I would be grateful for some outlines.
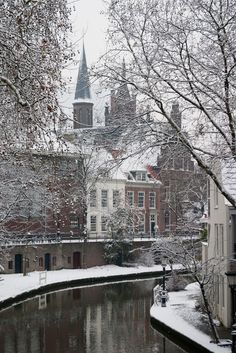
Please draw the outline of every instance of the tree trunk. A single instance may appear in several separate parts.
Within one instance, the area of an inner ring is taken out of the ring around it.
[[[204,285],[201,282],[200,285],[201,293],[203,298],[204,304],[208,318],[209,322],[213,337],[215,343],[219,343],[219,336],[216,328],[214,324],[211,311],[209,305],[208,300],[206,296]]]

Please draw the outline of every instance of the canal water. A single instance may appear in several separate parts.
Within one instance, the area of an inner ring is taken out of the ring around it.
[[[152,289],[155,285],[155,280],[145,280],[76,288],[55,292],[37,297],[0,312],[0,353],[7,353],[158,353],[181,353],[185,352],[151,327],[149,313],[152,300]]]

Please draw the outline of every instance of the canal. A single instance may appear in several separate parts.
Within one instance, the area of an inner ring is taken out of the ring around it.
[[[0,353],[7,353],[136,353],[185,353],[182,349],[178,347],[151,327],[149,312],[152,299],[152,289],[156,283],[154,279],[135,281],[76,288],[55,292],[37,297],[0,312]]]

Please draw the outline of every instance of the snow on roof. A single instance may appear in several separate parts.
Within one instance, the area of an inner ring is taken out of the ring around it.
[[[76,103],[92,103],[93,105],[93,99],[91,98],[76,98],[75,100],[74,98],[73,104]]]
[[[67,140],[54,132],[50,130],[37,142],[37,143],[34,147],[33,145],[33,150],[36,154],[59,155],[64,155],[69,157],[71,155],[79,155],[81,154],[81,150],[73,143]]]
[[[222,164],[222,183],[223,187],[227,192],[231,194],[231,195],[236,201],[236,162],[231,157],[230,159],[224,160]],[[227,200],[226,203],[228,203]]]
[[[152,165],[157,165],[157,155],[152,151],[154,150],[150,149],[143,148],[137,144],[134,144],[128,148],[126,153],[122,155],[122,169],[127,172],[130,171],[145,171],[147,170],[147,166]]]
[[[91,153],[87,156],[90,160],[90,167],[97,171],[101,170],[101,177],[102,175],[102,171],[106,173],[109,178],[119,180],[127,180],[128,176],[131,171],[147,171],[148,165],[152,164],[153,160],[153,153],[150,151],[146,151],[141,154],[139,153],[131,155],[120,152],[117,157],[117,151],[108,151],[104,148],[95,148],[97,147],[91,149]]]

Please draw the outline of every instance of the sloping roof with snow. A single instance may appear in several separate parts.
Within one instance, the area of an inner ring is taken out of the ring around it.
[[[127,153],[123,156],[122,166],[123,170],[128,171],[146,171],[148,166],[151,165],[157,165],[157,156],[151,149],[147,150],[143,150],[138,147],[140,146],[134,146],[133,149],[129,149]]]
[[[148,167],[151,165],[157,165],[153,163],[155,160],[151,151],[148,151],[136,154],[130,155],[123,153],[119,153],[119,156],[115,153],[109,152],[105,149],[101,148],[98,149],[94,149],[90,157],[90,164],[94,170],[99,174],[99,169],[102,178],[104,172],[109,179],[124,180],[131,180],[136,181],[132,177],[131,172],[141,171],[145,171],[149,173]],[[147,179],[147,181],[151,181],[151,179]]]

